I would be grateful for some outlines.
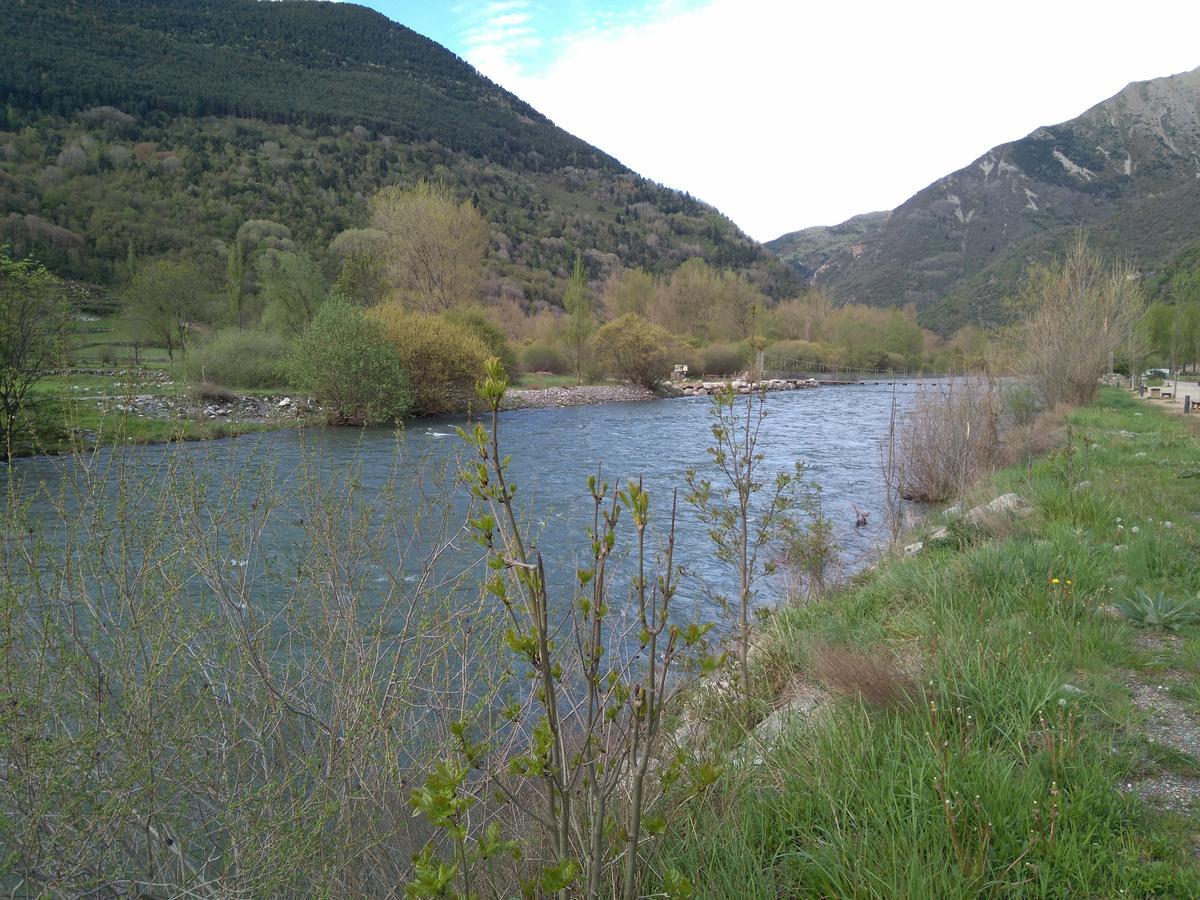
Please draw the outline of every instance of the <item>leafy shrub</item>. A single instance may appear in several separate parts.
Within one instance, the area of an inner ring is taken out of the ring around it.
[[[534,343],[522,349],[520,356],[520,365],[522,370],[526,372],[549,372],[557,375],[566,374],[571,371],[571,364],[565,353],[553,345],[542,343]]]
[[[291,349],[287,340],[278,335],[258,331],[229,328],[217,332],[210,341],[194,349],[187,359],[186,372],[189,381],[207,381],[233,387],[248,388],[264,388],[283,385],[287,379],[286,362]]]
[[[628,313],[600,328],[594,338],[598,358],[610,374],[654,389],[669,376],[679,352],[678,340],[664,329],[633,313]]]
[[[485,361],[492,355],[487,346],[469,327],[436,314],[407,310],[397,303],[388,303],[373,308],[367,315],[382,325],[382,332],[398,352],[412,389],[414,412],[421,415],[441,414],[465,409],[473,399],[475,382],[482,374]]]
[[[379,323],[345,302],[332,300],[323,305],[298,342],[289,364],[290,381],[297,389],[314,397],[325,409],[331,424],[377,424],[400,420],[410,411],[413,398],[400,354]]]
[[[1196,598],[1168,597],[1161,591],[1153,595],[1141,588],[1137,588],[1133,596],[1115,604],[1118,610],[1132,623],[1141,627],[1158,629],[1176,632],[1188,626],[1200,623],[1200,601]]]
[[[518,368],[517,356],[502,331],[489,316],[485,310],[478,306],[468,306],[451,310],[445,314],[446,318],[467,328],[485,344],[492,355],[500,359],[506,372],[515,373]]]
[[[1017,426],[1025,426],[1033,422],[1039,411],[1038,393],[1029,385],[1021,381],[1004,385],[1001,395],[1002,406],[1007,422]]]
[[[696,353],[701,375],[722,376],[736,375],[746,369],[750,358],[750,349],[746,344],[737,343],[717,342],[702,348]]]

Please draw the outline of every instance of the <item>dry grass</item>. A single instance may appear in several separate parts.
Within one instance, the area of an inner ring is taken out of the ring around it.
[[[835,694],[859,698],[868,706],[875,709],[891,709],[910,702],[919,694],[916,681],[906,672],[893,654],[881,648],[875,648],[869,653],[845,646],[824,646],[813,650],[811,657],[811,669],[815,677]]]
[[[1017,424],[1006,430],[1003,441],[1003,457],[1001,464],[1007,465],[1034,460],[1063,445],[1066,439],[1066,417],[1076,408],[1067,404],[1060,404],[1053,408],[1040,411],[1029,422]]]

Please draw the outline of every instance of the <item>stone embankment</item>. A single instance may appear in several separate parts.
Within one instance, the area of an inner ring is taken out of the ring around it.
[[[717,381],[689,382],[673,385],[684,396],[710,396],[727,387],[731,387],[738,394],[748,394],[760,391],[782,391],[815,388],[819,386],[817,379],[773,379],[758,381],[735,380],[730,382]]]

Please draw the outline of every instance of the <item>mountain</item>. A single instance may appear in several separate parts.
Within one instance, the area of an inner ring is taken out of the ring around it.
[[[1097,248],[1127,257],[1144,271],[1156,269],[1200,238],[1200,68],[1186,73],[1133,84],[1069,122],[1040,128],[1020,140],[995,147],[965,167],[936,181],[889,213],[860,216],[832,228],[810,228],[782,236],[767,245],[813,284],[823,287],[837,302],[857,301],[875,305],[917,305],[922,323],[945,332],[972,321],[991,325],[1006,319],[1002,299],[1015,290],[1029,261],[1050,259],[1078,227],[1088,230]]]
[[[443,47],[365,7],[308,0],[8,0],[0,20],[0,241],[37,253],[62,274],[103,284],[124,277],[126,258],[197,251],[228,242],[245,219],[270,219],[285,224],[317,259],[337,231],[366,224],[366,199],[383,184],[438,178],[473,200],[492,225],[491,293],[554,302],[578,250],[594,278],[621,264],[665,273],[690,256],[742,271],[776,296],[794,287],[792,273],[713,208],[642,178],[608,155],[569,134]]]

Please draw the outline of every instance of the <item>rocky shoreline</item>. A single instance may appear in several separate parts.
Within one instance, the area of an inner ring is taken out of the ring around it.
[[[640,386],[629,384],[614,384],[610,385],[588,385],[572,387],[558,387],[533,389],[509,388],[505,396],[504,409],[559,408],[613,402],[647,401],[662,398],[662,395]]]
[[[133,415],[154,419],[189,419],[251,424],[275,424],[286,425],[308,419],[319,412],[319,408],[309,399],[286,396],[271,397],[231,396],[218,398],[180,397],[152,395],[139,395],[121,399],[103,398],[98,401],[99,405],[115,413]]]
[[[762,391],[784,391],[815,388],[819,386],[817,379],[767,379],[759,381],[736,380],[722,381],[684,382],[671,385],[680,396],[710,396],[727,387],[732,388],[735,393],[744,395]]]

